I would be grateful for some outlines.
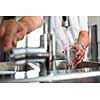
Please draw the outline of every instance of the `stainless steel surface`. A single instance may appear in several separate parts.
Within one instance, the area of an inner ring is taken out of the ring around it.
[[[16,63],[10,62],[0,62],[0,75],[13,74],[16,72],[26,71],[25,70],[25,66],[21,66],[14,64]],[[27,65],[27,71],[34,69],[33,68],[27,64],[26,67]]]
[[[96,80],[95,79],[98,78],[98,82],[100,82],[100,71],[93,71],[91,72],[71,72],[73,73],[69,72],[65,73],[67,74],[63,73],[64,74],[59,73],[57,74],[53,73],[47,76],[43,77],[31,78],[33,77],[29,78],[23,78],[19,79],[21,78],[17,79],[0,79],[0,82],[20,82],[18,83],[22,82],[20,83],[27,82],[25,83],[30,82],[67,82],[65,83],[70,82],[74,82],[72,83],[77,82],[81,82],[79,83],[84,82],[96,82]],[[92,81],[88,80],[89,79],[94,79]],[[86,81],[84,81],[85,78]]]
[[[15,64],[10,62],[0,62],[0,79],[4,79],[7,78],[5,79],[10,78],[14,78],[15,72]]]
[[[12,74],[10,75],[15,74],[15,71],[0,71],[0,75],[9,75]]]
[[[77,82],[81,83],[85,82],[89,83],[87,82],[100,82],[100,70],[98,69],[92,69],[93,67],[90,68],[91,63],[92,65],[95,64],[93,65],[97,64],[99,68],[100,66],[98,62],[94,62],[90,63],[91,62],[85,62],[84,65],[88,65],[88,68],[83,67],[78,69],[68,70],[66,70],[62,69],[64,70],[59,69],[54,71],[50,71],[52,72],[48,75],[46,76],[41,76],[37,77],[31,76],[31,78],[24,78],[26,77],[20,78],[20,76],[17,80],[15,77],[11,78],[2,78],[1,77],[0,82],[23,82],[21,83],[26,82],[67,82],[65,83],[70,82],[72,83]],[[23,71],[19,74],[23,73],[21,74],[24,74]],[[18,71],[17,75],[19,73]],[[16,76],[16,73],[15,74]]]
[[[77,66],[77,68],[85,68],[83,67],[88,68],[93,68],[100,67],[100,62],[92,61],[84,61],[84,62]]]
[[[14,71],[15,70],[15,66],[16,66],[14,63],[10,62],[0,62],[0,71]]]
[[[21,66],[14,64],[16,63],[10,62],[4,62],[0,63],[0,80],[3,79],[12,79],[21,78],[23,75],[23,79],[27,73],[29,75],[28,78],[31,74],[35,77],[36,76],[39,76],[39,71],[40,71],[38,66],[36,65],[38,64],[27,63],[27,65],[19,65]]]

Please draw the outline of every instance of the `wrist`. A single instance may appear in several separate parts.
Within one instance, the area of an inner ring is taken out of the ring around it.
[[[28,33],[27,26],[21,22],[17,21],[18,28],[17,33],[19,34],[16,35],[16,39],[17,41],[22,40],[27,33]]]
[[[23,24],[27,31],[27,34],[33,31],[34,29],[34,24],[32,20],[31,21],[30,17],[24,17],[20,19],[19,22]]]
[[[86,51],[86,47],[84,43],[83,42],[79,42],[81,43],[77,43],[81,45],[82,49]]]
[[[28,32],[28,28],[26,23],[18,21],[19,27],[21,27],[24,31],[25,34],[29,33]]]

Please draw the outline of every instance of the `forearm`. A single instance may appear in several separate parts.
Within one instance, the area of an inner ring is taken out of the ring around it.
[[[85,48],[87,48],[89,44],[89,35],[87,31],[81,31],[79,34],[78,41],[77,42],[83,45],[84,45]]]
[[[26,16],[22,17],[19,21],[20,22],[26,27],[27,32],[25,33],[29,33],[38,28],[42,25],[42,20],[40,16]]]

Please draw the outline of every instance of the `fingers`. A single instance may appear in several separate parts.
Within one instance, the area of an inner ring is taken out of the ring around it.
[[[5,52],[7,52],[11,51],[11,48],[12,50],[15,46],[16,47],[17,42],[16,33],[10,34],[8,33],[4,35],[0,40],[0,47],[2,47],[3,48]]]
[[[0,41],[4,35],[5,31],[5,27],[2,25],[0,25]]]
[[[16,46],[17,42],[17,35],[16,35],[18,31],[19,33],[21,29],[22,30],[19,26],[19,24],[14,20],[6,20],[8,21],[3,21],[1,25],[0,23],[0,47],[4,48],[4,51],[8,52],[13,48]]]
[[[75,59],[79,60],[79,59],[83,57],[85,53],[85,51],[79,49],[76,53],[75,55]]]
[[[11,36],[7,36],[3,39],[2,43],[2,47],[3,47],[5,52],[9,52],[13,47],[12,43],[13,39]]]
[[[70,47],[69,48],[75,49],[78,50],[78,46],[73,44],[72,44],[68,46]]]
[[[24,32],[22,31],[13,35],[5,36],[3,39],[2,43],[2,47],[3,47],[5,52],[9,52],[10,51],[15,47],[16,47],[17,43],[17,41],[23,39],[24,37]]]
[[[84,58],[84,57],[79,58],[77,61],[76,59],[74,63],[78,65],[78,64],[82,63],[82,62]]]
[[[75,64],[79,64],[83,61],[85,53],[85,52],[81,46],[79,45],[73,45],[70,47],[75,48],[76,48],[76,52],[75,57],[73,61]]]
[[[17,39],[16,36],[15,36],[12,42],[13,47],[16,47],[17,43]]]
[[[22,40],[24,37],[26,33],[22,30],[23,31],[18,32],[16,35],[17,41]]]
[[[17,39],[17,41],[22,40],[26,34],[27,33],[26,29],[23,24],[19,22],[18,25],[19,23],[19,30],[16,35]]]

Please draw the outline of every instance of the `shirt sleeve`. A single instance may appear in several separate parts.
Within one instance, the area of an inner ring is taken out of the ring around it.
[[[88,31],[88,20],[87,16],[79,16],[79,21],[80,31]]]

